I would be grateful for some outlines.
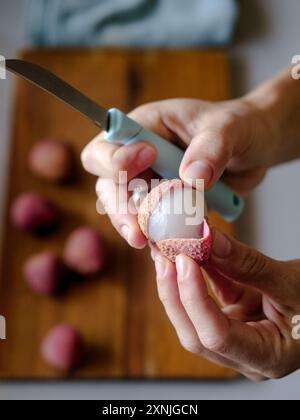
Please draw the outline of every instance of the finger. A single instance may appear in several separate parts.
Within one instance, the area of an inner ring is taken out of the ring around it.
[[[143,127],[149,130],[170,141],[174,139],[174,133],[172,129],[165,124],[165,119],[173,108],[174,106],[171,101],[165,100],[167,101],[162,101],[145,104],[137,108],[130,113],[129,112],[129,117],[138,123]]]
[[[81,157],[82,163],[85,169],[92,174],[101,177],[110,178],[119,183],[119,182],[124,183],[133,178],[151,166],[157,158],[157,151],[153,146],[145,142],[140,142],[126,146],[121,146],[108,142],[103,139],[103,135],[100,135],[93,140],[83,151]],[[122,181],[119,176],[120,172],[127,172],[127,180]]]
[[[206,333],[208,337],[211,330],[217,336],[222,336],[229,330],[229,322],[228,320],[214,301],[209,295],[203,275],[198,265],[194,261],[187,257],[181,255],[176,258],[176,265],[178,277],[178,284],[181,302],[193,323],[201,341],[204,333],[204,342],[207,342]],[[206,328],[199,335],[199,325],[200,325]],[[203,320],[199,319],[205,311],[205,316]]]
[[[218,299],[222,306],[232,305],[238,302],[241,298],[246,288],[232,281],[225,277],[214,268],[214,266],[208,263],[203,267],[205,271],[208,275],[208,280],[211,286],[212,290]]]
[[[239,302],[235,304],[226,306],[223,310],[223,312],[229,319],[233,319],[244,322],[256,322],[265,319],[265,315],[263,312],[261,298],[259,303],[257,303],[256,299],[251,302],[251,295],[249,298],[247,297],[244,298]],[[245,302],[242,301],[247,299],[247,301]]]
[[[223,312],[231,319],[237,319],[246,322],[255,321],[263,319],[262,299],[262,295],[258,292],[250,288],[244,287],[227,278],[220,273],[210,264],[209,264],[204,267],[207,274],[209,275],[208,280],[212,290],[223,307]]]
[[[259,330],[239,321],[233,320],[229,320],[210,296],[209,296],[207,287],[198,265],[194,261],[187,257],[183,256],[178,256],[176,262],[180,298],[183,305],[196,330],[202,345],[210,351],[218,354],[234,362],[239,363],[245,367],[259,372],[261,368],[266,362],[272,360],[272,340],[265,340],[265,338]]]
[[[204,179],[205,187],[206,190],[213,186],[220,178],[224,172],[225,168],[232,156],[233,148],[233,143],[231,139],[226,139],[222,131],[214,130],[205,130],[194,138],[185,153],[180,169],[180,176],[187,184],[195,185],[195,180],[200,179]]]
[[[131,246],[138,249],[142,249],[146,246],[148,241],[142,233],[138,223],[137,217],[132,206],[129,205],[129,193],[126,185],[119,185],[113,182],[115,181],[109,179],[99,178],[96,187],[97,195],[101,201],[102,204],[113,225],[118,232],[129,244]]]
[[[197,333],[182,304],[180,300],[179,292],[177,282],[177,274],[175,265],[168,261],[155,247],[151,246],[152,252],[152,256],[154,260],[157,274],[157,285],[159,297],[171,322],[175,329],[182,346],[189,352],[202,356],[213,362],[238,371],[242,371],[242,366],[227,359],[210,352],[202,346]]]
[[[251,373],[250,374],[244,373],[244,376],[251,381],[256,382],[263,382],[269,380],[267,379],[270,379],[265,376],[259,374]]]
[[[197,100],[175,99],[170,99],[146,104],[139,107],[129,115],[142,126],[156,133],[167,140],[175,143],[184,150],[190,142],[198,128],[196,128],[197,125],[198,115],[207,108],[208,104]]]
[[[242,196],[246,196],[256,187],[262,182],[266,175],[266,169],[258,169],[241,172],[236,173],[228,171],[224,172],[223,180],[227,185]]]
[[[214,239],[211,260],[211,264],[223,275],[243,285],[250,286],[266,294],[270,297],[282,301],[290,292],[292,284],[287,287],[287,283],[294,281],[287,278],[287,270],[285,265],[262,254],[255,249],[241,243],[216,230],[214,232]]]
[[[158,253],[155,256],[155,265],[157,276],[157,288],[159,297],[171,322],[175,329],[181,343],[184,348],[188,351],[199,355],[203,353],[203,349],[196,332],[180,301],[178,290],[176,269],[175,265]]]

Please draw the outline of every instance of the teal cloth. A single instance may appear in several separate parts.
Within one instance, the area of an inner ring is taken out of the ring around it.
[[[237,2],[233,0],[29,0],[29,27],[32,43],[41,46],[93,46],[97,45],[112,46],[161,47],[182,47],[210,45],[223,45],[231,42],[238,11]]]

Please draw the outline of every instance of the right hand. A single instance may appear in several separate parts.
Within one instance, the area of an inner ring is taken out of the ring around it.
[[[222,176],[227,184],[239,194],[246,195],[262,181],[268,168],[277,160],[275,156],[277,149],[276,136],[272,129],[272,120],[266,112],[257,109],[253,103],[245,99],[216,103],[205,102],[200,100],[176,99],[147,104],[138,108],[129,115],[145,128],[151,130],[164,138],[177,144],[186,150],[180,169],[180,176],[184,182],[204,178],[206,190],[210,189]],[[115,228],[127,241],[130,245],[136,248],[143,248],[148,242],[140,230],[136,216],[129,214],[120,215],[111,210],[116,197],[110,183],[112,179],[117,184],[120,171],[128,171],[128,181],[146,172],[156,160],[157,152],[147,141],[124,147],[106,142],[101,133],[85,148],[82,154],[82,162],[85,169],[89,172],[99,177],[97,184],[97,194],[104,202],[107,211]],[[127,191],[126,184],[120,187]],[[130,195],[124,195],[129,199]]]

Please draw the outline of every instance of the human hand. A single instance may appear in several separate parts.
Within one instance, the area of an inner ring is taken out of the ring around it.
[[[254,188],[263,178],[268,167],[272,165],[273,153],[276,149],[274,137],[265,133],[269,126],[264,112],[259,112],[251,101],[239,100],[217,103],[212,103],[196,100],[177,99],[154,103],[142,106],[131,113],[131,117],[145,127],[157,133],[166,139],[174,142],[183,148],[187,148],[180,170],[180,177],[187,182],[197,179],[205,179],[205,189],[211,188],[224,174],[224,181],[230,185],[237,193],[246,194]],[[101,134],[86,147],[82,154],[82,161],[86,170],[100,177],[97,186],[97,193],[105,202],[106,209],[116,229],[133,247],[140,248],[145,246],[147,241],[141,233],[135,216],[131,214],[121,215],[111,210],[116,198],[115,190],[107,180],[112,179],[116,186],[120,171],[127,171],[129,181],[146,171],[154,162],[157,156],[154,148],[145,142],[125,147],[107,143]],[[126,185],[120,186],[127,201],[130,197],[126,190]]]
[[[175,264],[171,263],[158,252],[156,248],[152,248],[152,256],[155,261],[159,296],[183,346],[189,351],[217,363],[236,370],[251,380],[259,381],[284,377],[300,368],[300,340],[296,341],[292,337],[292,320],[295,315],[300,314],[300,261],[280,262],[267,257],[257,251],[230,238],[215,230],[211,261],[203,268],[209,275],[209,281],[220,303],[219,307],[210,296],[203,274],[197,263],[185,256],[178,256]]]

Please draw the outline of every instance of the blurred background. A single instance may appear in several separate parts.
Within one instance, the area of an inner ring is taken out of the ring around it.
[[[79,1],[40,1],[0,0],[0,54],[6,57],[14,57],[22,48],[30,49],[33,45],[45,48],[67,45],[71,48],[79,44],[85,49],[91,46],[128,46],[135,48],[179,47],[183,49],[201,49],[205,46],[224,51],[230,64],[230,75],[234,96],[242,95],[277,72],[290,65],[292,57],[300,53],[299,46],[300,29],[299,25],[300,3],[296,0],[258,0],[191,2],[190,14],[185,1],[185,14],[176,6],[173,11],[169,1],[160,0],[146,1],[130,0],[103,2],[88,1],[82,8]],[[116,372],[114,381],[71,381],[61,377],[59,382],[11,381],[8,374],[0,383],[0,399],[17,398],[34,399],[38,398],[95,399],[134,399],[138,398],[173,399],[299,399],[300,374],[295,374],[288,378],[274,382],[255,384],[240,379],[220,381],[189,380],[181,381],[172,380],[164,381],[120,381]],[[300,161],[272,170],[264,182],[250,198],[246,212],[236,229],[238,237],[277,259],[299,258],[299,242],[300,226],[298,222],[300,195],[294,192],[300,173]],[[13,134],[15,81],[11,77],[5,82],[0,82],[0,216],[3,221],[7,194],[10,141]],[[82,127],[82,141],[87,141],[92,132],[85,132]],[[48,63],[52,58],[44,55],[41,59]],[[33,118],[30,107],[25,115]],[[18,110],[19,120],[22,121],[22,111]],[[82,187],[88,179],[80,179]],[[38,128],[33,133],[45,133]],[[226,88],[220,95],[227,96]],[[65,117],[71,123],[72,115]],[[83,377],[88,377],[87,372],[83,370]],[[227,84],[226,76],[221,83]],[[222,59],[220,63],[227,69]],[[124,108],[130,104],[125,101]],[[22,103],[27,100],[23,95]],[[75,224],[67,229],[72,230]],[[78,82],[74,75],[74,83]],[[55,116],[56,123],[59,117]]]

